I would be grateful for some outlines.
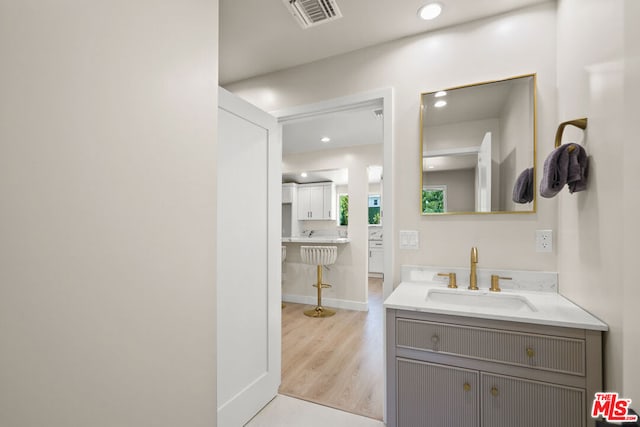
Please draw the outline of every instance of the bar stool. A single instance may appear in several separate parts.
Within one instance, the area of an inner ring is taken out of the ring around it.
[[[330,288],[331,285],[322,283],[322,267],[326,265],[330,265],[335,263],[337,256],[337,246],[301,246],[301,258],[304,263],[317,266],[317,283],[312,286],[317,287],[317,306],[313,309],[303,311],[305,315],[311,317],[329,317],[334,315],[337,311],[322,307],[322,288]]]
[[[285,263],[284,262],[286,258],[286,246],[282,245],[281,248],[281,263]],[[285,308],[286,304],[285,306],[284,302],[281,302],[281,308]],[[282,287],[282,283],[283,281],[281,276],[281,285]],[[281,275],[282,277],[282,274]]]

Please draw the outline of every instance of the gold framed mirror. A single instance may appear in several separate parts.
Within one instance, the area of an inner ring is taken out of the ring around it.
[[[535,166],[536,144],[536,74],[528,74],[495,81],[479,83],[422,93],[420,111],[421,215],[536,213],[536,173]]]

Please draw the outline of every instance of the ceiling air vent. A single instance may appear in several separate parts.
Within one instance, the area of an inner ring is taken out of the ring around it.
[[[343,17],[335,1],[333,0],[282,0],[301,26],[304,29],[334,20]]]

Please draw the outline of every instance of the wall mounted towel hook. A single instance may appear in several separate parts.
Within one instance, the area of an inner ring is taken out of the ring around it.
[[[587,118],[579,118],[581,119],[576,119],[563,122],[559,125],[556,133],[555,140],[555,148],[560,147],[564,130],[567,125],[571,125],[579,128],[583,130],[586,129],[588,120]],[[569,152],[573,151],[574,147],[572,146],[568,148]]]

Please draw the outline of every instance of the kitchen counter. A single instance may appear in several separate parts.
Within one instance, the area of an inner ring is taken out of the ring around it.
[[[442,283],[424,281],[412,282],[401,283],[385,301],[383,306],[386,308],[489,319],[565,327],[578,328],[602,331],[609,330],[607,325],[580,307],[556,292],[547,292],[503,289],[500,293],[489,292],[487,288],[476,291],[470,291],[461,285],[458,289],[450,289]],[[475,305],[467,306],[430,301],[427,297],[430,290],[438,290],[438,294],[449,293],[475,295],[483,295],[487,298],[498,298],[502,296],[523,297],[530,302],[535,310],[498,310],[484,306],[480,303]]]
[[[298,243],[321,244],[344,244],[352,242],[350,238],[332,237],[320,236],[315,237],[282,237],[282,243]]]

